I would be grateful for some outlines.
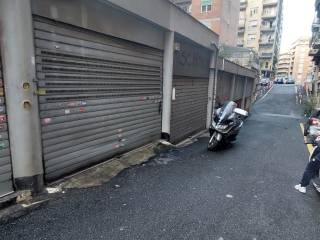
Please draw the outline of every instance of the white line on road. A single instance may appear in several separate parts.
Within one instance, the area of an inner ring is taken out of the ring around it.
[[[277,117],[288,118],[297,119],[301,119],[301,117],[296,115],[286,115],[282,114],[266,113],[261,113],[260,115],[268,116],[273,117]]]
[[[264,99],[270,92],[273,88],[274,86],[273,84],[272,86],[265,95],[256,102],[257,103],[258,103]]]

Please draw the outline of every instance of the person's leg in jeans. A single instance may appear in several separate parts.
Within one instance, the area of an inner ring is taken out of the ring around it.
[[[320,168],[320,161],[318,160],[313,160],[315,161],[310,161],[307,166],[303,175],[302,179],[300,183],[302,187],[305,187],[309,185],[311,180],[316,177]]]

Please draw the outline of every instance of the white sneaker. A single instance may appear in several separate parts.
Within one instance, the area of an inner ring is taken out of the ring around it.
[[[304,194],[306,193],[306,187],[302,187],[301,184],[299,184],[295,186],[295,189]]]

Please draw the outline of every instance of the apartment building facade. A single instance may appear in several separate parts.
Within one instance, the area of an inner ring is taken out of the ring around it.
[[[289,52],[284,52],[286,53],[282,53],[279,55],[279,59],[277,69],[277,76],[280,77],[289,77],[290,75],[291,70],[292,54]]]
[[[320,88],[319,74],[320,60],[320,0],[316,0],[315,3],[315,16],[314,21],[312,25],[312,37],[310,43],[310,47],[309,56],[313,58],[312,59],[314,66],[313,79],[312,87],[314,96],[317,96]]]
[[[299,38],[298,40],[293,43],[291,50],[292,60],[290,68],[290,76],[292,76],[296,81],[296,83],[300,84],[304,84],[304,83],[307,79],[308,75],[310,75],[313,71],[313,66],[312,59],[309,55],[310,47],[310,39],[308,38]]]
[[[219,34],[220,44],[232,46],[237,46],[237,36],[238,24],[240,5],[240,1],[228,0],[169,0],[190,14],[210,29],[215,32]]]
[[[304,84],[308,77],[312,74],[313,70],[313,64],[312,59],[309,55],[310,49],[310,39],[306,37],[301,37],[292,44],[291,48],[288,52],[280,54],[277,69],[277,76],[283,76],[292,77],[296,82],[298,84],[304,85]]]
[[[261,73],[264,77],[272,77],[275,75],[279,54],[282,30],[283,14],[283,0],[240,0],[240,10],[238,34],[238,46],[254,49],[259,54]]]

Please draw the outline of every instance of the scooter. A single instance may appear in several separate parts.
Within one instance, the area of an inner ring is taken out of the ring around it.
[[[210,135],[210,139],[207,147],[209,151],[214,151],[223,145],[228,144],[231,142],[235,141],[238,134],[240,130],[243,125],[243,120],[248,116],[248,112],[242,109],[238,108],[236,103],[232,101],[227,101],[222,107],[217,109],[214,114],[214,118],[210,126],[209,131]]]

